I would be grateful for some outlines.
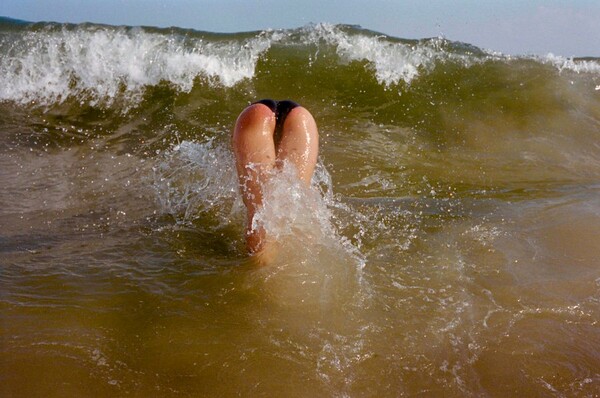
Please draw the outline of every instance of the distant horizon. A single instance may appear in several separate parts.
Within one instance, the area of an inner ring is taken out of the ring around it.
[[[101,3],[83,0],[5,0],[0,6],[0,14],[6,18],[28,22],[84,23],[165,28],[172,27],[218,33],[228,33],[299,28],[314,23],[325,23],[353,25],[390,36],[406,39],[442,37],[452,41],[467,43],[483,49],[513,55],[545,55],[550,53],[566,57],[600,57],[600,3],[589,0],[562,1],[558,0],[531,0],[524,4],[516,0],[494,0],[483,2],[472,0],[459,0],[451,2],[435,0],[422,4],[405,0],[392,1],[386,0],[335,0],[322,4],[317,0],[305,0],[301,2],[288,2],[273,0],[246,1],[242,0],[172,0],[107,0]]]

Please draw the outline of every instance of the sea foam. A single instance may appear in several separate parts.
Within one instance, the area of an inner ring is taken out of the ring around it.
[[[461,54],[447,51],[443,48],[448,41],[440,37],[411,43],[394,40],[385,35],[362,32],[358,34],[345,32],[337,25],[323,23],[306,27],[306,37],[308,43],[318,43],[322,41],[329,45],[334,46],[338,55],[347,62],[358,61],[367,61],[367,68],[372,69],[379,84],[389,87],[401,83],[409,84],[423,73],[429,72],[435,68],[436,63],[448,61],[461,62],[465,67],[481,61],[480,57],[475,57],[471,54]],[[487,54],[486,59],[494,55]]]
[[[145,87],[166,81],[181,91],[188,92],[193,88],[195,78],[204,77],[214,83],[229,87],[254,75],[257,59],[271,44],[271,35],[264,33],[242,40],[207,41],[200,37],[187,37],[182,35],[151,33],[139,28],[130,29],[124,28],[91,27],[82,25],[73,29],[31,31],[10,46],[0,61],[0,100],[9,100],[21,103],[34,102],[44,104],[59,103],[72,96],[84,97],[93,105],[105,103],[110,104],[118,97],[123,94],[135,103],[139,101]]]
[[[567,58],[550,53],[545,56],[538,58],[540,62],[550,64],[557,68],[560,72],[565,71],[570,71],[578,73],[600,74],[600,62],[597,60],[577,60],[573,58]]]
[[[29,28],[17,35],[7,32],[0,33],[0,101],[11,101],[22,104],[52,105],[73,98],[84,104],[95,106],[109,106],[116,104],[126,110],[139,104],[147,87],[165,83],[181,92],[190,92],[199,79],[210,86],[230,88],[246,80],[254,80],[259,60],[269,61],[269,50],[274,46],[317,46],[317,53],[299,53],[309,59],[318,58],[323,47],[337,55],[341,69],[346,63],[359,62],[373,75],[379,84],[388,87],[409,85],[418,78],[431,72],[442,64],[453,63],[465,68],[491,61],[505,63],[518,62],[525,59],[554,66],[560,72],[567,70],[579,73],[600,74],[600,64],[595,60],[575,60],[549,54],[543,57],[533,56],[510,56],[483,50],[442,38],[415,40],[404,40],[353,27],[321,23],[290,30],[273,30],[225,35],[214,35],[188,30],[160,30],[92,25],[45,25]]]

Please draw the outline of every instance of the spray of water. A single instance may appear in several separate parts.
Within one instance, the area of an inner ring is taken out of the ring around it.
[[[201,222],[203,218],[210,216],[216,229],[233,222],[237,224],[242,235],[245,210],[241,200],[233,156],[228,146],[213,140],[202,142],[183,141],[165,152],[154,168],[154,185],[159,203],[164,212],[173,215],[178,223]],[[285,163],[282,167],[271,172],[264,187],[263,206],[256,214],[253,222],[255,228],[264,228],[268,235],[281,243],[283,252],[298,253],[307,258],[313,258],[322,252],[332,251],[346,253],[359,268],[365,265],[359,247],[351,243],[350,239],[339,233],[336,224],[344,222],[333,213],[345,206],[333,196],[331,176],[323,165],[319,163],[310,187],[306,187],[298,180],[296,171],[291,164]]]

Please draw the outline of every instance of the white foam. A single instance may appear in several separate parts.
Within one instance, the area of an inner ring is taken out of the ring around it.
[[[522,58],[486,52],[476,55],[444,49],[448,41],[441,38],[408,43],[385,36],[350,29],[346,31],[342,26],[322,23],[291,31],[266,31],[243,37],[235,36],[224,40],[174,33],[152,32],[139,28],[134,29],[110,27],[86,26],[56,30],[48,29],[30,32],[8,45],[4,43],[3,55],[0,59],[0,99],[24,103],[54,104],[75,97],[92,105],[105,104],[110,105],[120,98],[126,98],[125,107],[139,103],[146,87],[165,82],[184,92],[190,92],[197,78],[204,78],[211,84],[231,87],[254,76],[258,59],[276,43],[293,46],[299,44],[319,45],[323,43],[333,47],[343,62],[366,61],[366,67],[373,72],[378,82],[387,87],[402,83],[409,84],[420,75],[432,71],[439,62],[459,62],[466,67],[491,60],[509,61]],[[576,60],[548,54],[544,57],[532,57],[536,61],[578,73],[600,73],[600,62],[593,60]]]
[[[226,147],[210,140],[202,143],[187,141],[182,142],[163,154],[163,158],[154,166],[154,186],[157,192],[157,197],[163,212],[173,215],[180,222],[190,222],[203,212],[216,211],[221,217],[220,224],[227,224],[231,218],[241,218],[243,209],[239,195],[237,177],[235,170],[235,164],[231,152]]]
[[[364,60],[368,62],[368,67],[373,69],[378,82],[387,87],[403,82],[409,84],[422,73],[431,71],[435,66],[436,62],[453,61],[458,61],[468,65],[480,61],[474,57],[447,52],[441,49],[441,45],[444,39],[440,38],[430,41],[423,41],[413,45],[391,40],[383,35],[377,36],[362,34],[350,34],[343,31],[336,25],[321,23],[307,28],[307,41],[313,43],[317,43],[321,40],[330,45],[334,45],[339,56],[349,62]]]
[[[165,152],[154,168],[154,187],[157,193],[157,198],[163,212],[174,216],[179,223],[191,222],[210,213],[216,228],[233,223],[238,224],[241,240],[245,226],[245,211],[240,195],[234,159],[230,149],[224,144],[211,140],[204,142],[184,141]],[[298,178],[296,170],[290,164],[284,164],[282,168],[273,171],[264,187],[263,196],[263,207],[255,214],[254,227],[264,227],[268,235],[282,241],[296,241],[296,247],[306,247],[308,254],[314,249],[319,251],[324,247],[331,251],[343,252],[353,258],[361,268],[365,263],[358,248],[351,244],[349,240],[338,233],[333,218],[332,209],[335,205],[335,200],[332,195],[331,177],[323,165],[319,163],[310,188],[305,187]]]
[[[560,72],[565,71],[570,71],[580,73],[600,74],[600,62],[591,60],[576,60],[572,58],[567,58],[550,53],[542,57],[537,57],[537,61],[555,66]]]
[[[388,87],[402,82],[409,84],[423,73],[431,72],[435,67],[437,63],[456,62],[466,67],[489,61],[502,61],[507,62],[523,59],[532,59],[538,62],[555,66],[560,71],[568,70],[578,73],[600,73],[600,62],[595,60],[576,60],[550,54],[543,57],[534,56],[516,57],[482,49],[479,55],[463,53],[443,49],[448,42],[443,38],[424,40],[410,44],[394,40],[384,35],[369,35],[362,33],[348,33],[342,30],[339,25],[323,23],[304,27],[307,43],[316,44],[322,41],[335,47],[338,55],[347,62],[356,61],[367,61],[367,67],[373,70],[376,78],[379,83]]]
[[[290,235],[295,235],[299,231],[303,231],[306,236],[311,236],[317,241],[321,241],[323,237],[336,235],[330,222],[331,214],[329,210],[316,189],[307,189],[298,178],[295,168],[290,163],[284,163],[282,169],[274,171],[265,185],[263,195],[263,207],[256,214],[253,223],[256,227],[260,226],[264,227],[268,234],[278,238]]]
[[[293,307],[295,315],[299,310],[304,311],[301,318],[306,319],[316,311],[330,311],[345,303],[367,299],[367,291],[363,277],[364,259],[358,248],[353,245],[339,233],[333,222],[333,214],[316,183],[321,177],[314,178],[310,187],[306,187],[298,178],[295,168],[290,164],[284,164],[282,168],[274,170],[263,186],[263,205],[256,213],[253,222],[253,228],[263,227],[268,237],[277,242],[276,254],[269,267],[263,267],[255,273],[248,275],[247,287],[259,287],[266,298],[286,313]],[[289,322],[295,323],[298,318],[296,314]],[[327,171],[323,167],[316,174]]]
[[[322,39],[329,44],[335,45],[340,56],[348,61],[367,60],[374,69],[378,82],[387,86],[398,83],[401,79],[408,83],[419,75],[418,67],[430,65],[431,57],[426,54],[411,51],[409,47],[403,44],[386,42],[377,37],[370,37],[362,35],[348,35],[333,25],[322,24],[315,26],[313,31],[317,40]]]
[[[139,29],[92,27],[79,27],[73,30],[47,31],[29,32],[0,59],[0,100],[9,100],[22,103],[35,102],[46,104],[61,102],[71,96],[85,95],[91,97],[91,104],[111,103],[123,93],[135,102],[140,100],[144,87],[166,81],[185,92],[191,91],[196,77],[202,76],[216,83],[230,87],[243,80],[253,77],[257,61],[262,53],[270,47],[274,35],[267,32],[259,34],[248,39],[210,42],[198,37],[191,38],[180,35],[152,33]]]

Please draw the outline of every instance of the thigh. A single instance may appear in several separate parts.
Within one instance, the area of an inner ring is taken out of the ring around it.
[[[277,153],[277,160],[282,162],[285,161],[291,162],[296,168],[299,176],[307,185],[310,184],[318,156],[318,131],[316,123],[312,115],[304,108],[299,106],[290,110],[283,123],[281,134],[281,138],[276,149]]]

